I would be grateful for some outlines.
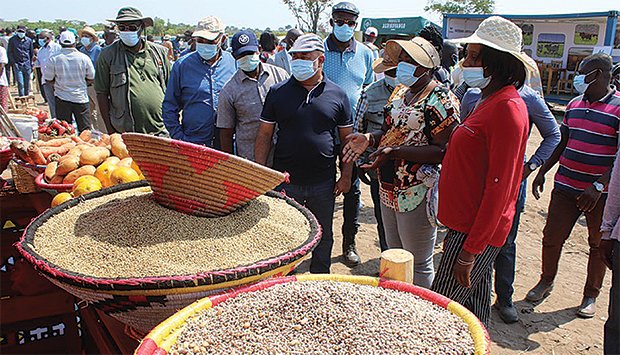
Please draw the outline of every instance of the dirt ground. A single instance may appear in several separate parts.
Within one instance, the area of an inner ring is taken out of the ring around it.
[[[592,319],[577,318],[575,314],[582,297],[582,291],[585,283],[588,248],[585,218],[580,219],[564,248],[559,271],[552,294],[540,304],[535,306],[524,300],[526,293],[538,282],[541,266],[542,230],[545,224],[550,195],[553,185],[553,171],[548,174],[544,192],[540,200],[536,200],[529,190],[525,211],[522,216],[517,239],[517,265],[514,300],[520,314],[520,322],[510,325],[504,324],[494,310],[489,327],[493,354],[518,354],[522,353],[543,354],[602,354],[602,342],[603,326],[606,319],[609,297],[610,273],[606,278],[603,290],[597,302],[597,315]],[[369,187],[362,183],[362,197],[363,205],[360,215],[360,230],[356,240],[358,251],[362,259],[362,264],[353,268],[346,266],[341,255],[342,198],[337,199],[336,214],[334,224],[335,241],[332,256],[332,273],[376,276],[379,271],[379,262],[380,252]],[[542,138],[534,128],[528,147],[528,156],[532,155]],[[435,250],[435,265],[437,269],[441,254],[441,244],[438,240]],[[307,271],[308,264],[306,260],[299,271]],[[446,234],[440,230],[439,240]]]
[[[522,216],[517,239],[517,265],[514,300],[520,314],[520,322],[510,325],[504,324],[494,310],[489,327],[493,354],[518,354],[522,353],[543,354],[602,354],[602,342],[603,326],[606,319],[609,298],[610,274],[606,277],[603,289],[597,303],[598,308],[596,317],[586,320],[575,317],[576,310],[581,301],[583,287],[585,282],[588,248],[585,218],[579,220],[564,248],[559,270],[553,293],[539,305],[535,306],[524,300],[526,293],[539,279],[541,261],[542,231],[545,223],[555,170],[548,174],[544,192],[540,200],[536,200],[529,190],[525,211]],[[377,276],[379,271],[379,262],[380,252],[369,186],[362,184],[362,198],[363,206],[360,213],[360,228],[357,238],[357,248],[362,260],[362,264],[353,268],[346,266],[341,255],[342,198],[337,198],[336,213],[334,223],[335,242],[332,254],[332,273]],[[534,152],[541,140],[539,133],[534,129],[530,138],[528,148],[528,157]],[[435,265],[437,269],[441,256],[441,242],[446,232],[441,230],[435,250]],[[305,261],[300,267],[299,272],[307,272],[309,263]],[[41,104],[42,98],[37,94],[37,102]],[[46,108],[45,104],[38,107]]]

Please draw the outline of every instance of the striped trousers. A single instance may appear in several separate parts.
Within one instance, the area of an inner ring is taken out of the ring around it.
[[[453,268],[457,260],[468,234],[455,231],[450,229],[444,241],[443,255],[432,286],[432,290],[449,298],[459,303],[469,309],[487,327],[491,311],[491,301],[492,279],[493,264],[501,248],[489,246],[484,250],[482,254],[477,256],[470,276],[471,282],[471,288],[465,288],[458,284],[453,275]]]

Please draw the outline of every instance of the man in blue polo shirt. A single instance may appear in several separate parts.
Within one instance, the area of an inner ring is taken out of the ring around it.
[[[331,253],[333,242],[333,217],[336,195],[349,192],[351,179],[352,164],[344,164],[341,169],[341,178],[336,182],[336,135],[344,143],[353,130],[350,104],[344,91],[323,75],[322,69],[325,59],[323,42],[316,34],[306,34],[298,38],[289,52],[292,56],[291,69],[293,77],[272,87],[266,97],[256,140],[255,151],[256,162],[265,165],[270,151],[273,134],[277,124],[278,132],[273,165],[276,170],[289,172],[291,183],[280,187],[287,195],[308,208],[314,214],[322,228],[322,239],[313,253],[310,268],[311,273],[330,273]]]
[[[333,28],[333,32],[325,39],[325,57],[324,72],[327,77],[343,89],[347,95],[352,112],[356,112],[356,105],[361,95],[362,89],[373,82],[373,73],[372,69],[373,57],[372,51],[362,43],[355,40],[353,36],[360,12],[354,4],[347,2],[341,2],[333,6],[330,24]],[[343,243],[342,247],[345,261],[351,265],[359,264],[361,260],[355,248],[355,239],[359,226],[358,222],[360,203],[360,182],[354,169],[352,176],[352,184],[350,192],[345,194],[343,212],[344,221],[342,227]]]
[[[162,106],[162,110],[164,123],[172,138],[206,146],[219,148],[216,140],[220,141],[215,132],[216,116],[220,91],[236,71],[236,61],[228,51],[223,51],[221,47],[226,38],[224,31],[225,27],[220,19],[210,16],[200,21],[196,29],[193,33],[193,38],[196,43],[196,51],[181,58],[173,65],[164,100]],[[179,113],[183,111],[181,121],[179,121]]]
[[[11,66],[15,76],[18,87],[18,96],[28,96],[30,92],[30,77],[32,70],[32,63],[34,56],[34,51],[33,42],[30,38],[26,36],[26,27],[22,25],[18,25],[15,36],[14,36],[9,39],[7,52],[8,56],[8,61]]]

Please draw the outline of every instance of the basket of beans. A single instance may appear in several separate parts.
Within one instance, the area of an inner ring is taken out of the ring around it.
[[[490,342],[486,329],[472,313],[459,304],[431,291],[405,283],[361,276],[327,275],[298,275],[272,279],[199,300],[180,311],[155,328],[144,338],[136,351],[137,355],[172,354],[420,354],[489,354]]]
[[[34,220],[27,228],[17,246],[23,256],[55,284],[109,314],[138,331],[146,332],[177,311],[198,299],[261,280],[290,273],[314,248],[320,240],[321,230],[315,218],[307,209],[281,194],[272,192],[258,196],[227,215],[207,218],[181,212],[160,204],[146,181],[138,181],[97,191],[74,198],[48,210]]]

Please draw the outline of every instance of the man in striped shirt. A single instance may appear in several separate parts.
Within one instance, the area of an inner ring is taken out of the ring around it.
[[[569,104],[561,128],[561,141],[550,158],[542,167],[533,183],[533,193],[537,199],[544,186],[544,176],[559,160],[560,166],[557,173],[549,207],[546,225],[543,231],[542,271],[541,280],[527,295],[528,301],[537,302],[548,296],[552,289],[563,245],[569,236],[579,217],[585,213],[588,228],[589,256],[586,282],[583,300],[576,314],[588,319],[595,315],[595,301],[600,292],[605,273],[605,266],[599,257],[600,231],[610,174],[617,151],[620,116],[620,94],[611,83],[612,60],[610,56],[603,54],[594,54],[584,59],[580,66],[574,82],[575,89],[584,94],[573,99]]]

